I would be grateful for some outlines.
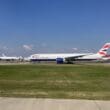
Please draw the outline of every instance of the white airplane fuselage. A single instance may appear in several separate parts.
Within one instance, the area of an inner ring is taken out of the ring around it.
[[[11,61],[23,59],[21,57],[17,57],[11,56],[13,57],[6,56],[2,56],[1,55],[0,60],[7,61]]]
[[[46,60],[44,59],[49,60],[56,60],[58,58],[64,58],[76,56],[85,55],[88,53],[84,54],[86,53],[80,53],[82,54],[78,53],[74,54],[76,53],[72,54],[74,53],[66,54],[68,53],[58,53],[60,54],[56,53],[54,54],[35,54],[30,56],[30,58],[38,60]]]

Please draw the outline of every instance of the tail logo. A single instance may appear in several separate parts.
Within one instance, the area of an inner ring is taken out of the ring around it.
[[[107,51],[110,47],[110,43],[106,43],[99,51],[98,53],[102,56],[106,56],[107,55]]]

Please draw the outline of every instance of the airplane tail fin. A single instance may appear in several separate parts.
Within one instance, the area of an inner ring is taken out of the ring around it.
[[[107,55],[107,51],[110,47],[110,43],[106,43],[98,52],[98,54],[102,56],[106,56]]]
[[[3,53],[2,56],[5,57],[7,56]]]

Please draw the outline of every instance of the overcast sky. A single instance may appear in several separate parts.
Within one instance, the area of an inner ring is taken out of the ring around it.
[[[4,53],[8,55],[16,55],[27,56],[31,54],[38,53],[43,53],[48,52],[46,53],[59,52],[83,52],[81,51],[88,52],[96,52],[104,43],[109,42],[110,42],[110,0],[0,0],[0,56],[3,52]]]

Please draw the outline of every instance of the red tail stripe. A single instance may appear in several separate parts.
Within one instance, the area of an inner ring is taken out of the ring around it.
[[[98,53],[105,56],[107,54],[103,52],[100,52]]]
[[[110,45],[106,45],[102,48],[110,48]]]

